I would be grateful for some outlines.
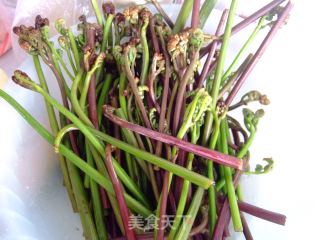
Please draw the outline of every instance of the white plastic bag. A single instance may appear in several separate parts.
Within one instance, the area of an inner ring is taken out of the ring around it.
[[[10,35],[10,31],[13,18],[14,14],[14,11],[15,1],[5,0],[0,0],[0,49],[0,56],[6,52],[10,47],[11,46]]]

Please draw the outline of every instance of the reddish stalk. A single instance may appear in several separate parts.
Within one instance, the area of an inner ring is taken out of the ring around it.
[[[192,13],[191,26],[193,28],[198,28],[199,24],[199,20],[200,4],[200,0],[194,0]]]
[[[165,216],[167,207],[168,194],[169,188],[168,190],[169,178],[169,172],[167,171],[166,170],[163,178],[162,195],[162,196],[160,200],[161,201],[160,206],[160,211],[158,223],[158,229],[157,238],[158,240],[162,240],[164,237],[164,227],[165,223],[163,217]]]
[[[164,230],[165,232],[164,226],[165,222],[163,221],[163,217],[165,216],[167,208],[167,204],[168,196],[170,190],[169,185],[169,179],[170,173],[167,171],[165,171],[163,179],[162,193],[160,201],[160,209],[159,214],[158,227],[157,240],[162,240],[164,237]],[[171,160],[174,164],[176,160],[176,156],[172,159],[170,148],[167,148],[167,158]]]
[[[230,217],[229,204],[228,200],[226,197],[225,199],[219,213],[218,220],[216,224],[212,238],[214,240],[220,240],[222,239],[225,227],[225,223],[226,223],[228,218]]]
[[[161,47],[165,60],[165,75],[163,83],[163,93],[161,103],[159,125],[159,131],[161,134],[164,130],[164,126],[167,109],[167,105],[169,88],[169,82],[171,73],[170,64],[170,58],[166,48],[164,40],[161,32],[159,30],[160,39],[161,43]],[[165,214],[167,210],[168,196],[169,188],[168,190],[169,178],[169,172],[165,171],[163,180],[162,191],[162,196],[160,200],[160,209],[158,225],[159,227],[157,238],[160,240],[164,238],[164,223],[162,219]],[[162,142],[158,141],[156,147],[155,154],[160,157],[162,150]],[[168,146],[166,150],[169,160],[171,157],[171,151]],[[170,198],[171,203],[175,199]],[[172,203],[171,206],[172,208]]]
[[[169,88],[169,82],[171,74],[170,63],[170,58],[166,48],[166,46],[161,32],[159,30],[160,39],[161,43],[161,47],[165,60],[165,75],[163,83],[163,93],[161,105],[161,109],[159,121],[159,127],[158,129],[161,134],[164,130],[164,126],[167,109],[167,105]],[[157,142],[155,153],[158,156],[160,156],[162,149],[162,144],[161,142]]]
[[[261,219],[278,224],[284,226],[286,221],[286,216],[282,214],[270,211],[253,205],[242,201],[238,201],[238,205],[240,210],[241,211]],[[219,195],[221,196],[218,196],[218,199],[220,202],[225,201],[223,196]]]
[[[176,97],[174,111],[175,109],[175,113],[173,116],[172,127],[172,131],[174,135],[178,132],[179,124],[180,119],[183,117],[183,112],[181,111],[183,103],[185,93],[187,84],[194,71],[194,68],[197,63],[199,56],[199,50],[196,50],[196,51],[193,55],[192,59],[190,63],[186,69],[180,81]]]
[[[226,105],[229,106],[238,92],[241,87],[263,54],[273,38],[279,29],[284,23],[287,19],[289,13],[293,6],[293,5],[290,0],[283,10],[283,11],[278,19],[274,24],[265,38],[256,52],[252,58],[252,59],[240,77],[232,90],[226,100]]]
[[[155,28],[155,21],[153,16],[152,15],[149,19],[149,25],[148,25],[151,38],[153,47],[154,48],[154,52],[158,54],[160,54],[160,49],[158,39],[156,35]]]
[[[241,219],[243,226],[243,233],[246,240],[253,240],[253,237],[249,228],[248,224],[244,215],[241,211],[240,213]]]
[[[104,114],[108,119],[121,127],[128,129],[132,131],[153,139],[157,140],[169,145],[173,145],[181,149],[199,156],[213,161],[217,163],[235,168],[241,170],[242,168],[242,161],[235,157],[218,152],[204,147],[199,145],[193,144],[189,142],[185,141],[169,135],[152,130],[126,121],[118,117],[111,113],[107,106],[104,106]]]
[[[204,65],[200,76],[197,82],[197,88],[201,88],[205,79],[206,79],[208,71],[209,71],[213,57],[217,48],[219,40],[214,40],[210,45],[209,43],[210,49],[209,47],[209,52]],[[228,10],[224,10],[222,14],[218,25],[215,34],[216,36],[221,34],[223,28],[227,19],[228,15]]]
[[[118,201],[120,212],[122,219],[126,236],[128,240],[135,240],[135,235],[133,230],[128,226],[130,225],[129,218],[130,214],[124,199],[124,197],[121,185],[118,179],[117,175],[115,171],[112,163],[111,146],[112,145],[108,144],[106,146],[106,155],[105,162],[115,193],[117,201]]]
[[[284,226],[286,221],[286,216],[282,214],[270,211],[253,205],[245,202],[239,201],[238,202],[238,203],[240,211],[245,212],[251,215],[267,221],[275,223]]]

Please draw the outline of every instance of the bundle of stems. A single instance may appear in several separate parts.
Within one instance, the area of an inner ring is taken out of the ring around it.
[[[285,216],[249,204],[244,201],[239,181],[242,174],[262,174],[272,170],[273,159],[265,159],[265,166],[258,164],[253,171],[249,166],[249,150],[257,131],[257,125],[264,112],[260,109],[255,112],[243,106],[255,101],[263,105],[269,104],[268,97],[255,90],[246,93],[237,103],[233,103],[234,98],[278,30],[286,21],[292,5],[291,1],[274,0],[234,26],[237,0],[232,0],[230,8],[221,14],[220,21],[214,35],[206,34],[202,30],[215,4],[215,0],[206,0],[202,6],[199,0],[185,0],[175,23],[170,19],[157,1],[152,1],[159,13],[153,14],[144,6],[131,6],[118,13],[110,1],[100,6],[93,0],[92,5],[96,15],[97,23],[89,22],[84,15],[80,17],[77,32],[72,31],[61,18],[55,21],[55,27],[59,34],[58,40],[59,46],[49,39],[49,19],[36,16],[34,26],[16,26],[13,30],[18,37],[21,48],[31,55],[39,78],[37,82],[20,70],[16,70],[12,78],[15,83],[27,89],[42,95],[46,105],[51,131],[47,130],[17,102],[0,89],[0,96],[17,110],[26,121],[45,139],[53,146],[58,155],[65,185],[74,211],[79,213],[85,239],[223,239],[229,235],[228,227],[231,220],[235,231],[243,232],[246,239],[253,239],[243,212],[278,224],[285,224]],[[225,63],[231,36],[251,24],[257,25],[228,67]],[[47,84],[47,80],[43,70],[43,65],[47,66],[54,74],[60,90],[61,100],[51,97]],[[256,52],[248,53],[248,48],[260,30],[266,27],[270,29]],[[231,110],[243,108],[243,125],[233,118]],[[191,15],[191,26],[186,25],[187,19]],[[204,65],[199,61],[205,57]]]

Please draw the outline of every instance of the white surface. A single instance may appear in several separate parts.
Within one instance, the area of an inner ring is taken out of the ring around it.
[[[315,239],[317,235],[317,216],[320,212],[319,206],[319,176],[318,137],[320,133],[316,123],[319,118],[319,81],[317,71],[319,67],[319,30],[316,34],[314,29],[319,29],[316,17],[316,6],[301,1],[297,1],[288,25],[280,31],[244,86],[242,93],[247,90],[256,89],[268,95],[272,103],[266,109],[266,115],[261,121],[255,142],[252,148],[252,159],[261,159],[272,155],[275,161],[275,168],[269,175],[243,178],[243,188],[245,188],[245,199],[249,202],[265,208],[287,214],[287,224],[285,228],[254,218],[249,218],[249,222],[254,238],[260,240],[279,239]],[[45,142],[23,121],[19,115],[0,99],[0,225],[0,239],[27,239],[25,238],[11,237],[4,238],[4,236],[30,236],[36,239],[80,239],[81,233],[77,228],[80,224],[78,216],[72,213],[65,190],[61,184],[61,178],[56,157],[51,146]],[[40,96],[17,87],[11,82],[4,88],[43,123],[48,126],[43,102]],[[8,71],[9,75],[15,66],[13,54],[9,53],[0,59],[0,67]],[[240,8],[252,8],[252,4],[260,1],[243,1],[238,4]],[[30,62],[21,67],[35,77]],[[240,35],[232,41],[233,46],[238,47]],[[13,222],[3,222],[9,217]],[[52,80],[49,84],[56,89]]]

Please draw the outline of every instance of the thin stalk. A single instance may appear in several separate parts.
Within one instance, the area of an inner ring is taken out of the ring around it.
[[[171,92],[171,94],[168,106],[167,115],[166,113],[166,118],[168,129],[172,129],[171,126],[171,121],[173,106],[176,94],[178,89],[179,83],[178,81],[175,81],[173,88]]]
[[[243,234],[246,240],[254,240],[254,239],[251,233],[247,222],[245,217],[243,213],[242,212],[240,213],[242,224],[243,222]]]
[[[203,189],[199,187],[196,191],[194,195],[186,216],[178,232],[176,237],[173,239],[178,240],[187,240],[198,212],[201,204],[204,193],[204,189]]]
[[[98,101],[97,107],[97,111],[98,117],[99,125],[101,124],[102,116],[102,106],[108,102],[108,95],[110,88],[112,80],[112,75],[110,74],[106,74],[100,94]]]
[[[218,95],[221,83],[224,65],[227,54],[231,33],[235,12],[236,12],[237,0],[232,0],[226,25],[226,26],[221,47],[218,62],[213,81],[213,85],[211,93],[213,110],[217,109],[216,108],[216,104],[218,99]]]
[[[107,42],[108,44],[108,38],[112,25],[112,23],[114,18],[114,14],[108,14],[104,27],[103,34],[103,38],[101,46],[101,51],[99,52],[106,52]],[[101,75],[103,71],[103,66],[102,66],[98,68],[97,73],[97,82],[99,82],[101,78]]]
[[[165,116],[166,118],[167,107],[169,88],[169,82],[171,74],[170,63],[170,58],[166,48],[166,46],[161,29],[162,28],[157,27],[157,29],[156,29],[160,39],[161,47],[163,54],[165,58],[165,74],[163,84],[163,91],[162,95],[161,108],[159,120],[159,125],[158,129],[160,133],[164,132]],[[162,143],[158,141],[156,147],[155,152],[159,157],[162,151]]]
[[[97,167],[98,171],[110,181],[110,178],[108,173],[103,159],[106,156],[101,157],[97,151],[88,140],[88,144],[94,160]],[[124,233],[124,227],[121,218],[120,209],[117,201],[115,196],[112,196],[108,191],[107,193],[108,199],[112,208],[113,215],[120,229],[121,233]],[[101,198],[103,205],[105,200],[106,202],[106,196],[102,195],[104,194],[104,192],[100,190],[100,192]]]
[[[209,201],[209,236],[213,236],[213,234],[215,227],[217,219],[216,196],[216,190],[214,185],[210,187],[208,191]],[[215,149],[219,137],[220,129],[220,120],[216,115],[215,120],[215,127],[214,132],[210,140],[209,144],[209,148],[211,149]],[[214,181],[214,169],[213,162],[209,161],[207,161],[207,170],[209,179],[210,179]]]
[[[77,45],[73,34],[72,30],[68,29],[68,36],[70,41],[72,53],[73,53],[74,58],[77,70],[78,72],[80,69],[80,59]]]
[[[218,220],[216,226],[214,230],[214,233],[211,239],[214,240],[219,240],[223,239],[223,235],[224,229],[226,224],[225,224],[229,218],[230,214],[229,207],[229,203],[227,197],[224,201],[222,206],[219,212],[219,215]]]
[[[193,3],[192,13],[191,26],[193,28],[198,28],[199,26],[199,21],[200,5],[200,0],[194,0]]]
[[[120,73],[119,82],[119,103],[126,120],[128,120],[127,105],[126,96],[125,98],[124,92],[126,88],[126,75],[124,73]]]
[[[120,212],[122,219],[125,231],[125,234],[128,240],[133,240],[135,239],[135,235],[132,228],[131,229],[129,223],[130,225],[129,218],[130,214],[124,199],[124,197],[121,185],[119,181],[116,173],[114,168],[111,153],[111,145],[107,143],[106,148],[106,156],[105,161],[111,181],[112,182],[116,197],[117,201],[118,201],[119,207],[121,210]]]
[[[90,184],[90,188],[92,200],[93,209],[95,220],[95,221],[97,228],[97,232],[100,240],[101,239],[108,239],[108,237],[105,226],[103,210],[99,193],[99,189],[97,184],[94,180],[90,178],[89,180]],[[93,159],[92,154],[90,151],[89,146],[88,144],[85,144],[86,152],[86,156],[88,164],[92,167],[94,167],[94,163]]]
[[[224,167],[224,171],[227,189],[227,192],[230,205],[230,210],[234,228],[235,231],[242,231],[243,229],[241,221],[239,209],[235,192],[235,189],[233,183],[231,169],[228,167]],[[225,154],[229,154],[228,153],[227,134],[228,128],[226,119],[223,119],[221,123],[221,138],[222,150]]]
[[[185,0],[183,3],[177,18],[173,28],[172,33],[175,34],[181,31],[185,26],[187,20],[191,12],[193,5],[193,0]]]
[[[262,56],[266,49],[277,32],[282,25],[283,25],[287,18],[293,6],[293,2],[289,1],[283,10],[283,11],[278,19],[274,24],[263,41],[258,49],[255,53],[247,67],[242,74],[234,87],[230,93],[226,100],[226,105],[229,106],[238,92],[241,87],[259,60]]]
[[[203,84],[208,72],[214,55],[216,51],[218,44],[218,40],[214,41],[210,44],[210,49],[206,60],[199,78],[198,77],[197,88],[201,88]],[[228,10],[224,10],[222,14],[218,25],[216,30],[215,35],[220,35],[225,24],[225,22],[227,18]]]
[[[221,47],[218,61],[214,76],[213,82],[213,86],[211,90],[212,104],[213,112],[215,111],[218,98],[219,91],[221,83],[224,65],[227,53],[229,43],[231,34],[231,30],[235,13],[236,12],[237,0],[232,0],[224,33]],[[211,131],[212,127],[213,114],[209,112],[206,116],[204,128],[204,132],[202,140],[202,144],[205,144],[207,140],[209,137],[209,132]]]
[[[147,37],[146,35],[149,22],[149,20],[145,20],[141,29],[140,36],[142,47],[142,64],[140,78],[140,82],[142,86],[144,86],[146,81],[147,75],[148,75],[149,61],[150,57],[148,44]]]
[[[154,16],[151,16],[149,19],[149,30],[151,37],[153,47],[154,51],[154,53],[160,54],[160,48],[158,38],[156,34],[155,25],[155,21]],[[159,38],[161,39],[160,35]]]
[[[234,59],[230,66],[228,68],[223,75],[222,79],[222,83],[224,83],[228,77],[229,77],[232,72],[234,68],[238,63],[241,58],[248,47],[253,41],[259,32],[262,28],[264,23],[265,17],[262,17],[254,30],[245,43],[241,48]]]
[[[70,49],[70,45],[68,45],[68,47],[66,49],[67,56],[70,64],[72,68],[74,75],[76,75],[77,71],[74,61],[72,57]]]
[[[205,0],[201,7],[200,12],[200,28],[203,29],[203,26],[204,28],[206,22],[215,6],[217,2],[217,0]]]
[[[103,16],[99,8],[98,2],[95,0],[91,0],[91,3],[94,10],[97,21],[97,23],[101,26],[103,26],[104,22],[103,24]]]
[[[187,68],[180,82],[176,98],[175,105],[175,113],[173,117],[172,127],[173,133],[177,133],[177,131],[179,127],[179,123],[180,119],[183,115],[181,112],[183,101],[184,96],[186,89],[187,84],[194,71],[195,63],[196,65],[199,57],[199,52],[197,49],[191,61],[191,62]]]
[[[60,55],[57,51],[53,44],[54,43],[52,43],[48,40],[46,39],[45,41],[49,47],[53,55],[54,62],[55,61],[57,61],[57,63],[61,63],[60,64],[71,80],[75,78],[74,77],[70,72],[65,63],[62,59]],[[56,63],[55,65],[57,65]]]

